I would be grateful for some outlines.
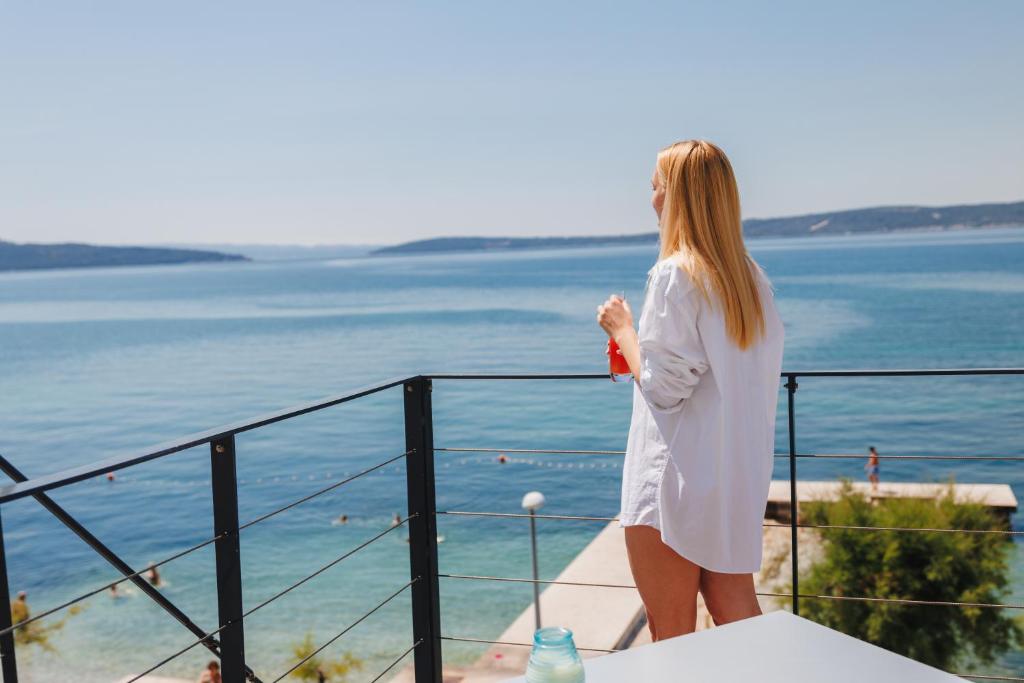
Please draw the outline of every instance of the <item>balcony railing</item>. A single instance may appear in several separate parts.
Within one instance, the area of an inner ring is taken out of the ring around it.
[[[399,528],[408,527],[410,579],[353,622],[347,624],[306,658],[311,658],[400,595],[410,592],[412,637],[407,649],[372,680],[380,680],[412,652],[416,683],[442,683],[442,641],[498,642],[464,635],[441,634],[439,578],[509,582],[582,585],[634,589],[633,585],[593,584],[438,572],[437,515],[525,518],[531,515],[487,511],[437,510],[435,495],[435,453],[456,452],[538,453],[564,455],[622,455],[622,450],[558,450],[499,448],[488,445],[477,448],[435,447],[433,438],[432,381],[608,380],[605,374],[433,374],[394,379],[362,389],[194,435],[144,451],[30,479],[0,455],[0,467],[14,482],[0,488],[0,520],[5,503],[30,497],[117,570],[121,577],[12,625],[6,557],[0,521],[0,668],[4,683],[18,683],[15,631],[128,581],[195,636],[188,645],[161,658],[130,681],[137,680],[195,648],[204,648],[220,660],[224,683],[279,682],[304,662],[274,676],[254,672],[245,661],[245,619]],[[239,521],[236,435],[323,410],[401,386],[404,404],[405,451],[243,523]],[[170,456],[198,446],[209,447],[213,535],[141,570],[132,567],[50,497],[49,493],[72,484]],[[248,609],[244,609],[239,532],[398,461],[405,460],[407,516]],[[159,567],[209,546],[214,546],[218,626],[207,632],[142,576],[153,566]],[[797,469],[801,460],[864,459],[863,455],[800,452],[797,447],[796,395],[799,379],[1024,375],[1024,368],[783,372],[787,400],[788,452],[774,454],[789,462],[790,511],[797,510]],[[789,524],[765,522],[765,526],[785,526],[791,528],[792,593],[760,593],[758,595],[790,599],[793,612],[799,614],[801,600],[844,600],[897,603],[928,606],[965,607],[1022,610],[1021,604],[967,603],[918,599],[908,600],[861,596],[802,594],[799,588],[798,529],[802,527],[916,533],[987,533],[1020,536],[1022,531],[805,525],[794,513]],[[977,455],[882,455],[883,459],[904,459],[1021,461],[1021,456]],[[537,514],[535,519],[613,521],[614,517]],[[982,680],[1024,681],[1021,677],[967,673],[958,674]]]

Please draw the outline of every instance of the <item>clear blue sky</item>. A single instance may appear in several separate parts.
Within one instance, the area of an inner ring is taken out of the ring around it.
[[[738,171],[746,218],[896,203],[942,204],[1024,200],[1024,1],[654,3],[462,2],[70,2],[5,2],[0,7],[0,238],[16,241],[330,243],[386,243],[442,235],[551,235],[619,233],[654,229],[647,182],[657,149],[677,139],[706,136],[724,146]]]

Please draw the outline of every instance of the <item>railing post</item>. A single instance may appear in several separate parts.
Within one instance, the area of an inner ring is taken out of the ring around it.
[[[442,683],[442,656],[440,630],[436,516],[431,397],[432,383],[428,377],[415,377],[406,382],[403,387],[405,412],[407,483],[410,546],[410,565],[412,584],[413,641],[420,643],[414,651],[415,683]]]
[[[0,520],[0,629],[6,629],[12,627],[12,619],[6,559],[6,554],[2,526],[2,520]],[[17,683],[18,679],[16,662],[14,632],[10,631],[0,636],[0,670],[2,674],[3,683]]]
[[[794,403],[795,393],[798,387],[795,374],[788,374],[785,386],[787,390],[788,402],[788,430],[789,452],[790,482],[791,549],[792,579],[792,613],[799,616],[799,596],[798,539],[798,506],[796,482],[796,452]]]
[[[224,683],[243,683],[245,679],[245,659],[244,652],[242,588],[238,511],[235,446],[234,436],[230,435],[211,441],[211,472],[214,524],[214,534],[219,537],[215,544],[217,592],[220,633],[220,654],[222,679]]]

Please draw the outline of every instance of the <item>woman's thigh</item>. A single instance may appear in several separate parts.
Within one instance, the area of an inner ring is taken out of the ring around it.
[[[761,611],[756,595],[752,574],[727,574],[702,569],[700,579],[700,592],[716,626],[758,615]]]
[[[700,584],[701,570],[699,566],[684,558],[662,542],[659,530],[643,524],[624,528],[628,558],[635,582],[646,610],[653,637],[658,640],[694,631],[696,614],[696,597]]]

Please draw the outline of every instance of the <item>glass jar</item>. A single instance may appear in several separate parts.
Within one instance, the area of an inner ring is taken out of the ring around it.
[[[584,667],[575,647],[571,630],[563,627],[547,627],[536,630],[533,645],[526,672],[526,683],[583,683],[585,679]]]

